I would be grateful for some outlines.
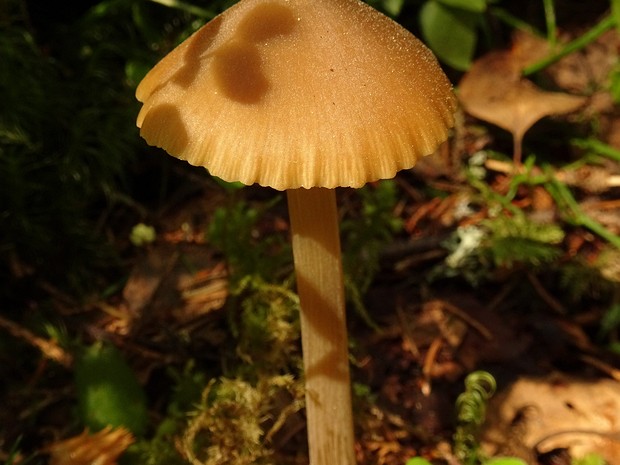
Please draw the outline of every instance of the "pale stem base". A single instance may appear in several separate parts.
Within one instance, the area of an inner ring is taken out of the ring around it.
[[[297,285],[301,306],[301,329],[306,388],[306,407],[310,465],[354,465],[355,461],[350,379],[348,357],[348,341],[346,324],[343,277],[335,191],[331,189],[313,188],[287,191],[292,234],[292,239]]]

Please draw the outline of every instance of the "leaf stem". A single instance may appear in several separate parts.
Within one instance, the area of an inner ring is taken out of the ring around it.
[[[594,41],[604,33],[613,27],[616,23],[615,18],[611,15],[607,15],[598,23],[585,33],[576,39],[566,44],[562,49],[535,63],[527,67],[523,71],[523,75],[526,76],[533,74],[542,70],[564,57],[585,47]]]
[[[550,43],[552,47],[556,47],[557,38],[556,15],[555,16],[554,0],[543,0],[544,7],[547,37],[548,42]]]
[[[595,139],[574,139],[570,142],[580,149],[589,150],[597,154],[608,158],[616,161],[620,161],[620,150],[614,148],[607,144]]]
[[[620,249],[620,237],[610,231],[601,224],[584,213],[578,203],[573,196],[567,186],[553,176],[551,169],[547,167],[546,171],[549,176],[549,192],[555,200],[559,207],[566,212],[569,216],[568,220],[575,224],[586,228],[603,238],[615,247]]]
[[[521,30],[536,36],[544,36],[539,30],[528,23],[524,21],[513,15],[504,9],[500,7],[494,7],[489,9],[490,13],[506,24],[511,28]]]

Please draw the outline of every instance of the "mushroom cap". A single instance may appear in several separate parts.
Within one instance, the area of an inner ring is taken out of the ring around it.
[[[432,153],[447,137],[456,105],[451,85],[430,50],[400,25],[358,0],[242,0],[205,25],[166,56],[147,74],[137,88],[136,96],[143,104],[137,120],[141,135],[146,141],[193,165],[206,167],[210,173],[225,180],[267,186],[280,190],[304,187],[359,187],[368,182],[394,176],[398,170],[412,167],[420,156]]]

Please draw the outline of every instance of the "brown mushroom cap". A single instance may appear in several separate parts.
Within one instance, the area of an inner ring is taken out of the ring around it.
[[[358,187],[370,181],[393,177],[399,170],[412,167],[420,156],[432,153],[447,137],[456,103],[450,84],[431,52],[415,37],[395,22],[358,0],[243,0],[212,20],[175,49],[150,71],[138,87],[136,95],[143,104],[137,123],[145,140],[192,164],[205,167],[214,175],[226,180],[268,186],[278,189],[345,186]]]

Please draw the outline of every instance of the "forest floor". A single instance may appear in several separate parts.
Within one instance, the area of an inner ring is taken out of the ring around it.
[[[439,151],[391,181],[388,217],[363,208],[383,205],[381,182],[367,186],[365,197],[350,189],[338,190],[346,255],[352,227],[368,218],[379,221],[366,227],[372,239],[369,260],[360,244],[350,254],[374,268],[360,298],[349,303],[349,322],[352,376],[355,389],[357,455],[360,465],[401,465],[414,456],[449,465],[460,464],[453,448],[458,427],[457,398],[465,389],[466,375],[483,370],[493,375],[498,387],[487,403],[485,423],[474,432],[475,441],[488,456],[514,456],[531,463],[562,465],[594,453],[611,465],[620,465],[620,361],[617,342],[620,307],[620,114],[607,82],[617,61],[620,39],[612,30],[591,45],[548,68],[544,83],[570,100],[545,104],[542,112],[530,120],[544,94],[529,95],[523,80],[489,78],[488,69],[522,67],[534,58],[525,41],[484,61],[469,74],[480,87],[463,107],[495,99],[498,93],[508,96],[500,113],[476,118],[460,110],[453,136]],[[128,240],[133,223],[122,216],[112,237],[124,257],[126,274],[112,290],[85,303],[41,283],[53,311],[62,318],[68,334],[79,334],[82,341],[109,341],[122,351],[146,392],[152,425],[169,417],[174,385],[169,369],[182,374],[190,363],[208,379],[262,373],[260,357],[242,338],[246,328],[238,321],[249,301],[274,282],[284,294],[292,289],[292,262],[288,254],[288,218],[283,194],[256,187],[229,189],[175,159],[169,165],[178,186],[169,201],[147,213],[157,236],[140,247]],[[33,347],[29,353],[38,363],[35,372],[24,372],[18,363],[5,369],[28,381],[26,391],[6,391],[0,420],[5,426],[4,459],[9,463],[8,449],[19,439],[23,452],[34,451],[78,432],[72,418],[76,394],[71,380],[72,354],[52,340],[44,340],[4,321],[1,327]],[[295,409],[269,439],[270,463],[305,463],[305,437],[303,409]],[[267,354],[295,375],[300,354],[298,338],[283,337]],[[225,236],[237,249],[236,264],[276,270],[269,283],[241,279],[221,241]],[[225,230],[214,245],[212,225],[222,210],[232,215],[230,223],[245,227],[243,234]],[[175,449],[182,449],[183,425],[169,437]],[[66,450],[56,456],[56,465],[72,463]],[[399,225],[388,239],[380,236],[392,227],[388,218],[397,219]],[[523,153],[523,164],[513,162],[516,150]],[[176,424],[189,421],[185,410]],[[512,115],[529,115],[515,124]],[[256,251],[268,253],[264,264]],[[293,356],[290,362],[281,360],[280,354]]]

